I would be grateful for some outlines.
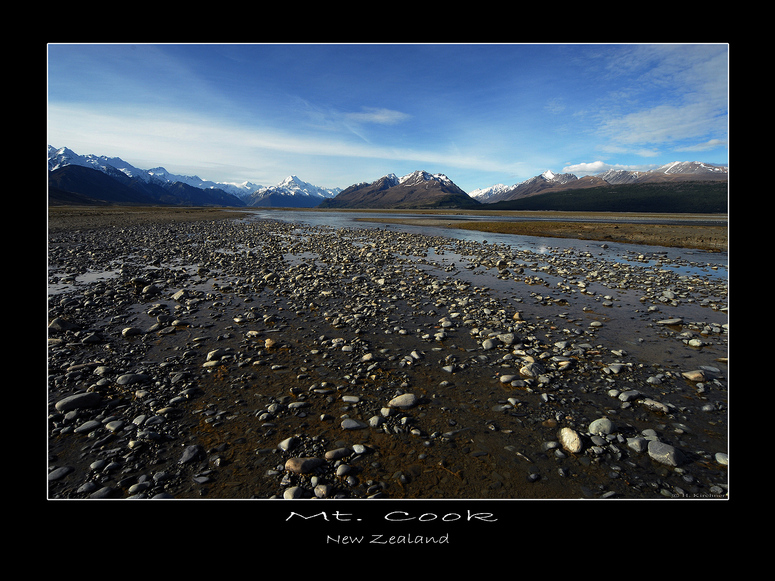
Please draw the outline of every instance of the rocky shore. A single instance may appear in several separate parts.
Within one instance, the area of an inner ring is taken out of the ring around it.
[[[396,228],[331,229],[208,211],[162,214],[61,210],[49,216],[48,373],[48,497],[52,499],[300,499],[624,499],[727,498],[728,491],[727,278],[716,272],[682,275],[681,266],[705,267],[646,253],[620,259],[598,245],[584,251],[555,249],[543,255],[497,245],[403,232]]]

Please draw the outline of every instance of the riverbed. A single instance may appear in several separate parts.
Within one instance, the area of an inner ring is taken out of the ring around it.
[[[254,211],[184,220],[83,221],[49,231],[49,494],[51,498],[264,499],[631,499],[726,498],[728,494],[728,269],[726,253],[556,238],[529,237],[409,224],[359,221],[357,213]],[[62,399],[85,394],[90,405],[61,404]]]

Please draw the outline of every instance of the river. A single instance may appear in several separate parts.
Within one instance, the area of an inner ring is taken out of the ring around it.
[[[379,220],[416,219],[439,219],[441,215],[419,213],[389,213],[349,211],[343,212],[325,212],[261,209],[250,209],[252,217],[333,228],[351,228],[392,229],[432,236],[441,236],[465,241],[484,242],[503,245],[516,250],[545,254],[557,249],[564,250],[586,251],[604,255],[605,259],[617,262],[631,263],[635,261],[642,266],[657,266],[664,260],[669,261],[676,272],[690,276],[707,276],[713,279],[728,279],[728,252],[712,252],[690,249],[559,238],[527,236],[428,226],[380,223]],[[726,225],[726,219],[703,215],[699,217],[629,217],[617,219],[653,224],[684,223],[718,225]],[[492,220],[492,216],[484,216],[477,214],[442,215],[447,220]],[[562,221],[598,221],[603,219],[589,216],[572,218],[562,215]],[[498,215],[497,220],[524,220],[529,218],[521,216],[506,217]],[[618,218],[605,217],[605,221],[612,221]],[[547,218],[537,218],[530,216],[530,220]]]

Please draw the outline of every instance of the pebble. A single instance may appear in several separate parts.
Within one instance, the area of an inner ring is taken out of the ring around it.
[[[589,430],[588,430],[590,434],[603,435],[611,434],[614,430],[614,424],[610,419],[606,418],[601,418],[592,422],[589,426]]]
[[[86,408],[90,408],[95,407],[101,403],[102,399],[99,393],[91,392],[87,392],[85,393],[77,394],[66,397],[58,401],[55,405],[56,409],[61,412]]]
[[[574,430],[568,427],[561,428],[559,435],[559,439],[562,446],[569,452],[575,454],[581,452],[583,445],[580,435]]]
[[[294,457],[287,460],[285,464],[285,470],[300,474],[306,474],[311,472],[316,468],[322,465],[326,461],[316,457]]]
[[[671,466],[679,466],[683,461],[683,456],[680,451],[671,445],[660,442],[656,440],[653,440],[648,442],[648,452],[649,456],[658,462]]]
[[[414,407],[418,404],[418,399],[416,395],[412,393],[407,393],[398,396],[392,399],[388,402],[388,406],[392,408],[397,408],[406,409]]]

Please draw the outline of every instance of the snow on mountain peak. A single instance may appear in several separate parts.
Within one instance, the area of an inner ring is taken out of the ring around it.
[[[494,196],[513,189],[513,186],[508,186],[504,184],[497,184],[484,188],[478,188],[469,193],[469,196],[477,200],[484,202]]]
[[[555,175],[551,170],[547,170],[542,174],[541,174],[545,179],[550,180],[554,179]]]
[[[302,180],[295,175],[290,175],[278,184],[274,186],[260,187],[255,191],[253,195],[260,196],[266,196],[272,194],[277,194],[293,196],[302,196],[326,198],[333,198],[342,190],[338,188],[329,189],[316,186]]]
[[[434,180],[442,183],[448,185],[452,184],[452,182],[445,174],[431,174],[423,170],[418,170],[399,178],[399,184],[410,183],[417,183]]]

